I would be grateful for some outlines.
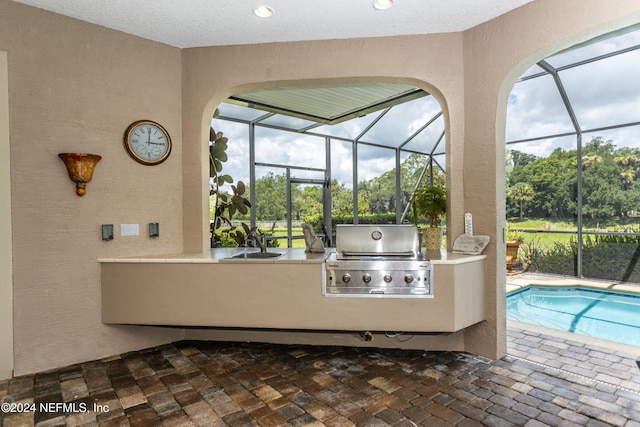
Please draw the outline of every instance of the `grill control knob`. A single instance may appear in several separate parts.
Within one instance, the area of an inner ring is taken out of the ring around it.
[[[351,281],[351,276],[347,273],[342,276],[342,278],[343,282],[347,283]]]
[[[406,274],[404,277],[405,284],[406,283],[411,283],[413,282],[414,278],[411,274]]]
[[[370,274],[366,273],[365,275],[364,273],[362,280],[366,283],[372,282],[371,281],[372,278],[371,278]]]
[[[386,274],[383,278],[384,282],[389,283],[392,281],[392,276],[388,274]]]

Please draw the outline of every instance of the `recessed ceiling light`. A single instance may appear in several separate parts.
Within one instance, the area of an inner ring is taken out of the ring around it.
[[[253,9],[253,13],[257,16],[262,18],[266,18],[272,16],[274,12],[272,8],[268,6],[264,5],[257,7]]]
[[[384,10],[388,9],[392,7],[394,3],[394,0],[374,0],[373,3],[373,7],[378,10]]]

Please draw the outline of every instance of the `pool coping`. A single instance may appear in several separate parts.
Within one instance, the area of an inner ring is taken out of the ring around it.
[[[634,284],[615,282],[608,282],[586,279],[581,279],[570,277],[566,277],[548,276],[536,274],[525,274],[527,273],[516,276],[507,276],[506,287],[506,293],[509,294],[528,286],[546,286],[551,287],[555,286],[562,287],[581,287],[599,290],[607,290],[613,292],[620,292],[636,294],[640,295],[640,284]]]
[[[625,354],[634,359],[640,357],[640,347],[594,337],[554,329],[509,319],[507,319],[507,327],[513,327],[535,333],[555,337],[563,340],[569,343],[573,342],[578,344],[606,349],[608,352],[612,352]]]
[[[628,293],[640,295],[640,284],[633,284],[614,282],[608,282],[570,277],[547,276],[545,275],[521,273],[516,276],[507,276],[506,295],[523,289],[529,286],[552,287],[579,287],[597,290],[606,290],[611,292]],[[507,326],[512,325],[520,329],[526,330],[559,338],[565,340],[600,347],[630,355],[634,358],[640,356],[640,347],[636,346],[564,331],[517,321],[506,318]]]

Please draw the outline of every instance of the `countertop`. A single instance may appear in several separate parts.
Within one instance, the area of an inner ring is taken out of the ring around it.
[[[282,255],[276,258],[260,259],[231,258],[232,256],[244,253],[260,252],[258,248],[213,248],[209,252],[199,253],[187,253],[115,258],[107,258],[97,259],[101,263],[323,263],[326,259],[335,249],[328,248],[322,253],[306,253],[304,249],[298,248],[269,248],[268,252],[281,253]]]
[[[213,248],[209,252],[199,253],[187,253],[158,255],[97,259],[101,263],[323,263],[331,254],[335,252],[335,248],[328,248],[322,253],[306,253],[304,249],[298,248],[269,248],[269,251],[283,254],[277,258],[259,259],[230,258],[234,255],[242,253],[260,252],[255,248]],[[429,259],[434,265],[441,264],[461,264],[486,259],[486,255],[472,255],[458,254],[442,251],[424,252]]]
[[[482,254],[478,255],[471,255],[448,252],[446,250],[436,251],[426,251],[428,252],[423,251],[432,263],[433,264],[459,264],[481,260],[487,259],[487,256]]]

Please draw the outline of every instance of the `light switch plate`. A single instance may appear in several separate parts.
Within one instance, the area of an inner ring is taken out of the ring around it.
[[[138,236],[139,234],[139,225],[137,224],[121,224],[120,227],[120,235],[123,236]]]

